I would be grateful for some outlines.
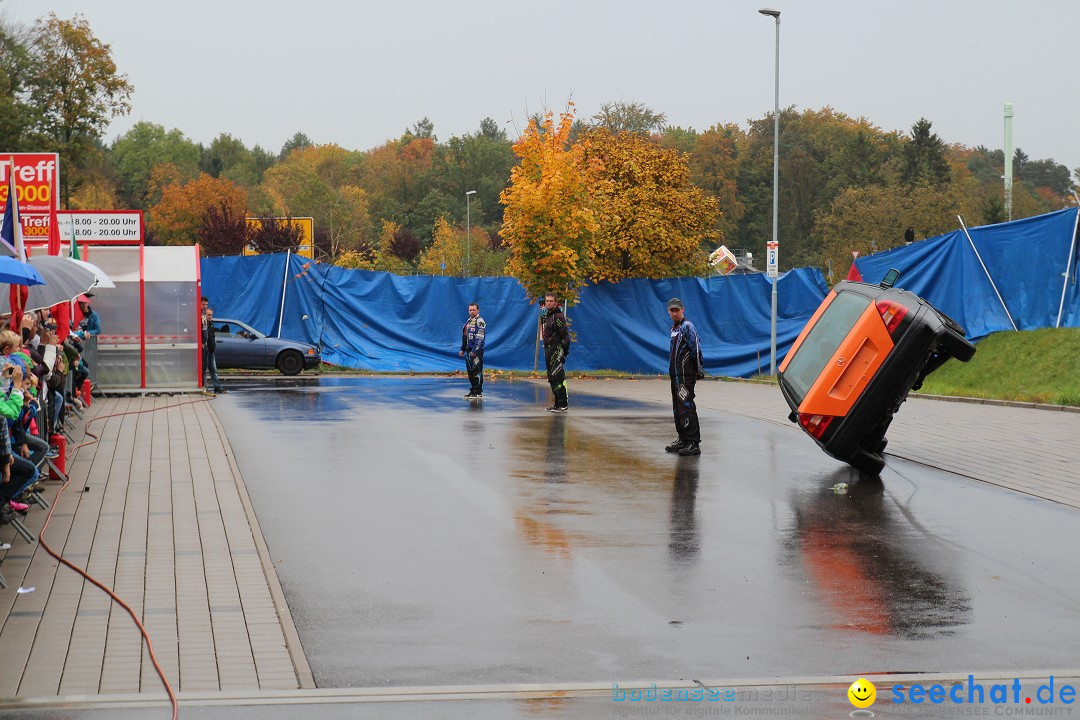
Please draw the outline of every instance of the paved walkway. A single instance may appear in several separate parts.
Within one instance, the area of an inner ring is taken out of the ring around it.
[[[138,412],[92,423],[89,430],[101,436],[101,443],[78,450],[67,462],[72,482],[60,497],[44,538],[53,548],[118,593],[143,618],[159,660],[176,691],[289,689],[314,686],[275,575],[264,572],[265,548],[227,442],[209,403],[196,396],[163,398],[123,398],[96,401],[86,417]],[[27,544],[7,526],[0,528],[0,539],[11,543],[0,567],[9,585],[0,594],[0,697],[164,692],[130,617],[102,592],[68,568],[63,568],[37,543]],[[45,511],[34,508],[25,521],[35,535],[45,521]],[[61,485],[50,481],[45,497],[52,499]],[[35,590],[19,595],[19,586]]]
[[[90,428],[102,441],[77,451],[67,464],[73,481],[58,501],[45,540],[115,590],[143,617],[173,688],[189,697],[219,693],[246,694],[311,688],[315,686],[229,445],[210,403],[182,396],[169,398],[121,398],[96,401],[86,417],[133,413],[96,422]],[[0,567],[10,586],[0,592],[0,698],[149,693],[161,698],[162,689],[131,620],[107,596],[52,559],[37,543],[27,544],[9,527],[2,527],[0,540],[13,543]],[[889,453],[1080,509],[1080,413],[911,399],[900,411],[890,431]],[[801,431],[787,421],[787,407],[775,386],[711,381],[699,387],[699,403],[706,408],[734,413]],[[667,380],[570,380],[571,391],[625,397],[670,406]],[[46,512],[35,508],[26,521],[32,532],[40,529]],[[60,484],[51,482],[46,496],[52,500]],[[33,593],[17,594],[19,586],[35,588]]]

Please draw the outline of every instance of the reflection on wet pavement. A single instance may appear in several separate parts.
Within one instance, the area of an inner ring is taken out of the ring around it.
[[[887,507],[882,480],[873,478],[860,480],[839,493],[827,487],[819,488],[793,501],[795,512],[795,541],[803,566],[820,593],[822,601],[837,613],[834,628],[883,635],[917,638],[952,635],[970,620],[971,601],[953,579],[947,578],[932,567],[921,565],[916,545],[920,540],[919,533]],[[850,474],[845,470],[837,474],[837,484],[844,482]]]
[[[321,381],[320,385],[241,390],[217,399],[214,406],[229,436],[318,684],[341,687],[842,674],[927,669],[1069,666],[1080,653],[1080,612],[1073,598],[1080,567],[1060,559],[1073,540],[1076,513],[900,460],[891,463],[881,482],[865,483],[787,427],[714,411],[702,411],[703,456],[683,458],[663,452],[673,433],[670,407],[627,399],[594,399],[583,382],[572,383],[569,415],[546,414],[550,398],[544,384],[486,381],[483,403],[466,403],[463,378],[358,378]],[[847,482],[847,495],[830,489]]]

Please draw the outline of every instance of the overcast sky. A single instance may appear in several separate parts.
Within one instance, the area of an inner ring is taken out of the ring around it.
[[[395,137],[426,115],[440,140],[477,130],[483,117],[491,117],[516,137],[529,114],[546,108],[559,111],[571,97],[585,119],[609,101],[639,102],[667,115],[669,123],[701,130],[717,122],[745,123],[772,112],[775,22],[757,12],[767,0],[677,0],[665,3],[630,0],[585,0],[437,2],[433,0],[186,0],[182,4],[127,0],[0,0],[0,11],[10,20],[28,23],[52,10],[65,19],[82,12],[135,88],[132,114],[114,121],[107,136],[110,140],[142,119],[180,130],[193,141],[208,143],[222,132],[275,152],[298,130],[317,142],[367,150]],[[854,117],[863,116],[883,129],[907,131],[922,116],[946,142],[1003,148],[1003,103],[1015,104],[1014,143],[1034,159],[1052,158],[1074,170],[1080,166],[1080,1],[1063,0],[768,0],[781,12],[780,105],[801,109],[830,107]]]

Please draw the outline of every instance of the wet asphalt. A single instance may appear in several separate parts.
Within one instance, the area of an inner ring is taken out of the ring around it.
[[[563,417],[542,411],[551,402],[543,384],[488,381],[481,404],[463,401],[467,382],[448,378],[324,378],[316,385],[241,388],[214,401],[230,440],[317,683],[322,688],[517,683],[564,683],[840,675],[1075,667],[1080,653],[1080,567],[1075,550],[1077,511],[891,457],[881,479],[866,479],[825,455],[793,428],[710,410],[702,413],[703,455],[681,459],[662,450],[674,437],[670,408],[634,400],[631,382],[624,400],[591,398],[571,382],[571,412]]]

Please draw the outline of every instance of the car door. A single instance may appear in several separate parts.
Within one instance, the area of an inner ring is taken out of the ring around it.
[[[242,354],[245,363],[245,367],[261,369],[273,368],[274,361],[268,341],[252,328],[244,323],[234,323],[233,333],[237,336],[236,341],[242,349]]]
[[[239,328],[234,321],[214,319],[213,323],[216,331],[216,349],[215,354],[216,362],[219,368],[233,368],[248,367],[246,359],[246,340],[237,334]]]

